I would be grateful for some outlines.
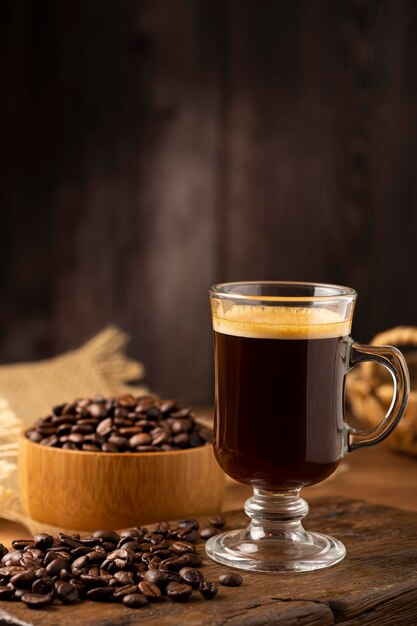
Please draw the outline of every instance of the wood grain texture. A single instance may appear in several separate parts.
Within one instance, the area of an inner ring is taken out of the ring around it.
[[[0,623],[27,624],[34,626],[69,626],[75,623],[80,626],[122,626],[138,623],[148,626],[159,624],[174,626],[179,623],[194,626],[264,626],[271,624],[281,626],[325,626],[335,624],[343,626],[414,626],[417,620],[417,576],[415,565],[417,554],[417,513],[341,498],[322,498],[313,502],[306,526],[333,534],[343,540],[347,548],[347,556],[339,565],[315,572],[282,575],[243,573],[244,584],[235,590],[221,587],[218,598],[210,602],[192,600],[184,606],[168,602],[157,603],[140,610],[130,610],[119,605],[92,603],[88,602],[72,606],[52,607],[44,611],[35,612],[17,603],[0,602]],[[224,568],[205,558],[203,570],[207,580],[215,580]],[[227,513],[227,527],[243,527],[247,521],[242,512]]]
[[[133,526],[155,520],[166,520],[175,516],[184,517],[202,514],[220,510],[224,492],[224,475],[217,463],[211,445],[180,451],[148,453],[102,453],[71,451],[43,446],[34,443],[22,436],[19,442],[19,458],[18,462],[20,497],[25,514],[38,526],[44,524],[77,532],[105,528],[119,528]]]
[[[0,132],[1,136],[0,203],[4,236],[0,250],[0,358],[2,362],[42,358],[78,345],[111,321],[132,333],[131,354],[147,364],[148,384],[164,396],[174,395],[199,403],[212,401],[212,358],[207,288],[213,281],[266,278],[328,281],[352,285],[360,292],[353,332],[361,342],[388,326],[417,323],[415,244],[417,237],[416,184],[417,126],[417,9],[414,0],[351,0],[310,2],[278,0],[160,0],[40,1],[4,0],[0,6],[0,64],[4,97],[0,99]]]

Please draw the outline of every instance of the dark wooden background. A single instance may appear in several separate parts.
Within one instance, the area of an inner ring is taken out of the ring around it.
[[[212,401],[212,355],[207,289],[213,281],[264,278],[330,281],[354,286],[360,293],[354,326],[358,340],[367,340],[376,332],[397,323],[417,323],[417,3],[413,0],[153,0],[0,0],[0,162],[1,247],[0,358],[2,362],[42,358],[76,346],[111,321],[132,333],[131,354],[145,361],[150,385],[162,394],[177,395],[195,403]]]

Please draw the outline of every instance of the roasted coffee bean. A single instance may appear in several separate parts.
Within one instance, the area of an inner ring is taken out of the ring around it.
[[[125,529],[120,532],[121,541],[123,541],[133,539],[137,540],[143,538],[144,536],[148,531],[147,529],[143,528],[128,528],[130,529]]]
[[[217,516],[212,516],[208,518],[208,522],[214,527],[216,528],[221,529],[225,526],[226,522],[225,518],[219,515],[215,515]]]
[[[85,595],[86,590],[87,590],[85,585],[78,579],[76,578],[72,578],[69,582],[76,588],[79,594],[79,596]]]
[[[91,417],[96,418],[100,418],[105,416],[107,411],[105,405],[101,403],[91,403],[87,408],[87,412]]]
[[[70,554],[70,553],[72,549],[66,546],[62,545],[59,541],[55,540],[54,541],[54,545],[50,548],[47,551],[48,554],[54,554],[56,555],[62,553],[66,554],[64,558],[69,558]]]
[[[67,582],[71,580],[72,576],[72,574],[68,569],[64,569],[62,570],[61,571],[59,577],[61,581]]]
[[[96,538],[100,539],[103,541],[110,542],[116,545],[119,542],[120,538],[119,534],[114,531],[110,530],[98,530],[93,533],[93,537]]]
[[[108,435],[112,431],[113,427],[113,422],[111,417],[108,417],[100,422],[96,429],[96,432],[101,435],[104,436]]]
[[[90,536],[81,537],[80,539],[80,543],[84,546],[88,546],[92,548],[96,546],[96,545],[100,543],[100,539],[95,538],[90,535]]]
[[[78,599],[78,590],[74,585],[69,582],[58,582],[55,586],[57,596],[64,604],[76,602]]]
[[[104,549],[100,546],[98,546],[92,551],[88,552],[87,557],[90,565],[102,563],[108,556]],[[113,549],[114,551],[114,547],[113,545]]]
[[[33,540],[25,539],[16,539],[18,540],[14,540],[11,542],[12,546],[15,550],[23,550],[28,547],[33,546],[34,546],[34,542]]]
[[[28,569],[35,569],[35,570],[41,567],[42,565],[42,559],[35,559],[31,558],[28,556],[24,556],[20,561],[20,565]]]
[[[42,567],[35,570],[35,574],[37,578],[41,578],[49,576],[48,575],[48,573],[45,567]]]
[[[200,556],[196,553],[188,553],[183,555],[183,558],[186,564],[185,566],[190,567],[200,567],[202,564],[202,560]]]
[[[65,546],[67,546],[71,548],[75,548],[82,547],[82,543],[78,540],[75,539],[71,536],[67,535],[63,533],[59,533],[58,536],[59,541]]]
[[[80,571],[89,566],[89,560],[87,555],[86,555],[78,557],[75,561],[74,560],[71,566],[71,569],[73,572],[77,570]]]
[[[232,587],[236,587],[241,585],[243,581],[242,577],[237,573],[231,572],[229,573],[223,574],[219,576],[219,583],[224,586]]]
[[[43,551],[33,547],[28,547],[24,549],[23,553],[24,557],[34,559],[43,559],[44,555]]]
[[[174,419],[171,423],[171,429],[172,433],[176,435],[180,433],[184,433],[188,431],[189,431],[192,426],[192,422],[190,420],[184,419]]]
[[[40,533],[34,536],[34,548],[44,551],[53,546],[54,539],[51,535],[44,533]]]
[[[72,433],[79,433],[83,435],[87,435],[93,433],[95,429],[92,425],[88,424],[81,424],[77,423],[79,424],[74,425],[71,430]]]
[[[124,437],[122,437],[118,435],[111,435],[109,438],[108,443],[109,443],[115,446],[119,450],[126,450],[129,446],[129,440]]]
[[[194,588],[197,588],[204,579],[203,574],[199,570],[189,567],[184,567],[178,572],[183,582],[190,585]]]
[[[199,590],[201,594],[205,599],[210,600],[214,598],[217,595],[218,591],[218,585],[214,582],[212,582],[202,581],[199,586]]]
[[[114,598],[117,600],[122,600],[124,596],[138,592],[138,586],[134,584],[130,584],[117,588],[114,589]]]
[[[156,584],[159,588],[163,588],[169,583],[170,577],[168,571],[160,570],[147,570],[143,575],[143,579],[149,582]]]
[[[94,601],[103,601],[110,600],[113,596],[113,587],[98,587],[88,590],[86,594],[87,599]]]
[[[15,565],[8,565],[10,566],[5,566],[0,568],[0,576],[11,577],[17,574],[24,572],[26,572],[26,568],[21,566]]]
[[[142,432],[142,428],[137,426],[131,426],[127,427],[119,427],[119,434],[123,436],[129,438]]]
[[[82,444],[84,440],[84,438],[82,434],[78,433],[71,433],[68,437],[68,441],[74,444]]]
[[[146,581],[142,581],[138,583],[138,588],[141,593],[144,594],[148,601],[152,602],[157,600],[161,596],[161,592],[158,586],[154,583]]]
[[[134,554],[130,551],[123,549],[117,549],[112,552],[106,555],[107,560],[111,561],[113,560],[122,561],[123,563],[130,564],[133,562],[134,558]]]
[[[81,574],[79,577],[80,580],[86,587],[91,588],[104,587],[108,586],[107,580],[103,577],[97,574],[98,575],[85,574]]]
[[[114,574],[114,577],[120,585],[127,586],[125,585],[130,585],[134,584],[133,573],[131,572],[123,571],[119,571]]]
[[[125,595],[123,599],[123,604],[128,607],[133,608],[138,608],[146,605],[148,602],[146,598],[143,594],[137,593],[133,593],[131,594]]]
[[[77,446],[73,443],[67,442],[69,443],[64,443],[62,446],[63,449],[70,450],[78,450]]]
[[[102,452],[113,453],[119,452],[119,449],[114,444],[108,443],[103,443],[101,448]]]
[[[21,600],[30,608],[42,608],[47,606],[52,603],[52,596],[48,594],[40,594],[26,593],[21,596]]]
[[[44,559],[43,565],[46,567],[53,561],[57,559],[65,560],[66,562],[71,560],[71,559],[70,555],[66,552],[64,551],[64,547],[63,545],[61,550],[52,550],[48,551]]]
[[[84,451],[91,452],[100,452],[101,450],[102,449],[98,446],[94,444],[86,443],[85,442],[82,446],[82,450]]]
[[[183,602],[187,600],[191,596],[192,592],[192,587],[188,584],[177,582],[168,582],[167,589],[167,593],[171,600],[177,602]]]
[[[38,431],[31,429],[33,430],[29,430],[26,432],[26,436],[32,441],[36,443],[40,443],[42,441],[43,437]]]
[[[197,519],[193,518],[185,518],[187,519],[182,519],[177,522],[178,527],[183,528],[197,530],[199,530],[199,523]]]
[[[91,551],[91,548],[87,546],[82,546],[71,551],[71,557],[75,560],[82,556],[86,555],[87,554]],[[115,548],[113,547],[113,545],[111,549]]]
[[[144,413],[155,405],[155,402],[153,398],[147,397],[143,397],[139,399],[135,407],[135,413]]]
[[[58,438],[55,434],[45,438],[44,438],[40,441],[40,445],[51,447],[53,447],[57,445],[58,443]]]
[[[172,443],[177,447],[181,449],[183,448],[190,447],[194,447],[189,445],[190,441],[189,437],[187,433],[179,433],[172,438]]]
[[[195,546],[192,544],[188,542],[184,541],[175,541],[171,546],[171,550],[177,554],[181,555],[195,552]]]
[[[134,541],[127,541],[122,544],[123,548],[130,550],[134,552],[142,552],[143,550],[142,545],[140,542]]]
[[[200,532],[200,536],[202,540],[207,540],[216,535],[217,535],[219,531],[215,528],[205,527],[207,528],[203,528]]]
[[[35,559],[31,558],[28,556],[24,556],[20,561],[20,565],[26,568],[31,569],[37,569],[41,567],[42,565],[42,559]]]
[[[131,448],[137,448],[135,447],[146,445],[151,442],[151,437],[149,434],[145,433],[142,432],[133,436],[129,439],[129,444]]]
[[[54,589],[54,582],[51,577],[47,576],[41,578],[37,578],[32,585],[32,593],[39,594],[47,594],[51,593]]]
[[[110,573],[111,574],[113,574],[121,569],[123,569],[125,565],[125,563],[121,561],[122,567],[119,567],[117,560],[119,559],[111,560],[106,559],[101,565],[101,569]]]
[[[94,431],[95,430],[99,423],[99,420],[94,418],[81,418],[83,419],[78,419],[77,422],[78,425],[89,425],[94,427]]]
[[[0,558],[3,558],[8,552],[7,548],[2,544],[0,542]]]
[[[176,555],[171,557],[170,557],[161,561],[160,565],[160,569],[164,570],[173,571],[178,571],[182,568],[188,565],[187,560],[185,557],[187,555]]]
[[[51,435],[55,435],[57,430],[57,426],[52,424],[48,424],[46,425],[42,425],[38,427],[38,432],[44,436],[42,437],[48,437]]]
[[[198,531],[190,528],[181,528],[176,532],[176,537],[182,541],[193,542],[197,541],[199,539],[199,535]]]
[[[165,537],[166,535],[170,533],[171,527],[169,523],[170,522],[160,522],[156,524],[155,524],[152,529],[152,533],[156,533],[160,534]]]
[[[169,432],[162,428],[156,428],[151,431],[152,439],[152,445],[155,446],[159,446],[161,445],[169,442],[171,437]]]
[[[170,412],[175,411],[177,407],[177,401],[173,399],[168,399],[157,402],[156,405],[160,412],[164,414]]]
[[[17,588],[31,588],[32,585],[36,578],[35,571],[34,569],[30,569],[23,572],[16,574],[10,578],[10,582]]]
[[[8,600],[12,598],[13,593],[13,589],[10,588],[2,584],[0,586],[0,600]]]
[[[67,565],[67,559],[57,558],[53,560],[46,566],[49,575],[53,577],[54,576],[59,576],[61,570],[66,569]]]
[[[19,550],[14,550],[7,553],[2,557],[1,562],[3,564],[11,565],[15,565],[19,564],[21,559],[23,556],[23,551]]]
[[[101,545],[106,554],[114,550],[115,546],[113,543],[108,542],[104,541]]]

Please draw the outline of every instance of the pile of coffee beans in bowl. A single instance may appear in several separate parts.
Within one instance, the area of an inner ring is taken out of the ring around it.
[[[25,434],[28,439],[41,445],[75,451],[98,452],[108,453],[163,452],[193,448],[211,443],[211,432],[204,426],[198,423],[190,408],[182,405],[175,399],[158,399],[149,395],[136,397],[128,394],[123,396],[108,398],[97,396],[92,399],[82,398],[53,407],[51,414],[38,420]]]

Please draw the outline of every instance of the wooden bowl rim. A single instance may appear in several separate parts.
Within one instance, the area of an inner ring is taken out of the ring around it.
[[[32,441],[22,433],[19,437],[19,448],[20,446],[20,441],[24,439],[24,443],[45,450],[52,450],[59,453],[70,454],[74,456],[79,455],[83,457],[99,456],[105,458],[148,458],[152,457],[159,458],[163,456],[171,456],[181,454],[192,454],[207,448],[211,448],[213,451],[213,443],[211,442],[201,446],[180,450],[163,451],[153,452],[110,452],[92,451],[70,450],[48,446],[42,446],[38,443]]]

